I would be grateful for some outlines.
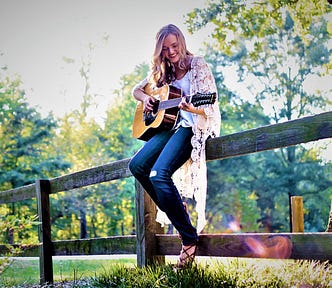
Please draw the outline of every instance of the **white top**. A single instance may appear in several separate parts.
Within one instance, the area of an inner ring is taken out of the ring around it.
[[[190,95],[190,71],[188,71],[181,79],[172,81],[171,85],[179,89],[181,89],[183,95],[186,96]],[[179,126],[186,127],[193,127],[194,125],[194,121],[193,114],[187,111],[180,109],[179,114],[178,122],[175,127],[175,129],[179,127]]]

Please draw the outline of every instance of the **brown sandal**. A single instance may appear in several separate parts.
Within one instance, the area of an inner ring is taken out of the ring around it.
[[[195,258],[198,243],[196,242],[192,244],[187,246],[182,245],[182,249],[180,253],[179,259],[177,264],[177,268],[180,269],[186,268],[192,264]]]

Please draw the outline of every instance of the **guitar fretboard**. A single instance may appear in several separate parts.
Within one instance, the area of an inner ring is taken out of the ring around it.
[[[161,101],[158,106],[158,111],[167,109],[171,108],[176,107],[180,104],[181,100],[181,98],[173,98],[175,99],[170,99],[165,101]]]

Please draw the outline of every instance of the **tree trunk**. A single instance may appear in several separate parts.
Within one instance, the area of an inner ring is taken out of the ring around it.
[[[327,227],[326,232],[330,232],[331,234],[332,230],[332,202],[331,200],[331,205],[329,218]]]
[[[80,239],[84,239],[88,238],[87,227],[86,215],[85,210],[84,212],[81,208],[80,211]]]

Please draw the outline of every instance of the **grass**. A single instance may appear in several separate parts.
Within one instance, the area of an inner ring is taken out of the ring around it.
[[[188,287],[192,288],[237,287],[278,287],[305,288],[332,287],[332,268],[331,264],[319,262],[307,261],[254,259],[222,258],[215,259],[199,258],[197,264],[186,270],[175,271],[172,266],[172,261],[167,261],[166,265],[156,265],[143,268],[136,268],[135,259],[101,260],[53,260],[55,287],[117,287],[121,288],[148,287],[155,287],[164,288],[168,287],[181,288]],[[0,287],[38,287],[39,268],[37,260],[31,261],[16,260],[0,277]]]
[[[76,281],[80,279],[95,277],[96,271],[102,271],[113,265],[123,265],[127,267],[134,266],[136,263],[136,259],[127,258],[121,259],[102,259],[94,260],[91,256],[89,260],[76,258],[72,260],[68,257],[57,260],[53,260],[53,264],[54,282],[61,282]],[[35,258],[14,258],[11,264],[0,276],[0,287],[28,287],[39,283],[39,260]]]
[[[188,270],[174,271],[171,265],[156,266],[152,266],[141,269],[128,268],[121,266],[112,267],[112,269],[91,279],[88,287],[117,287],[122,288],[149,287],[200,288],[235,287],[239,288],[256,287],[293,287],[305,288],[314,287],[332,287],[331,266],[325,263],[302,261],[262,260],[249,261],[234,259],[228,262],[213,261],[209,266],[207,263],[199,263],[193,266]]]

